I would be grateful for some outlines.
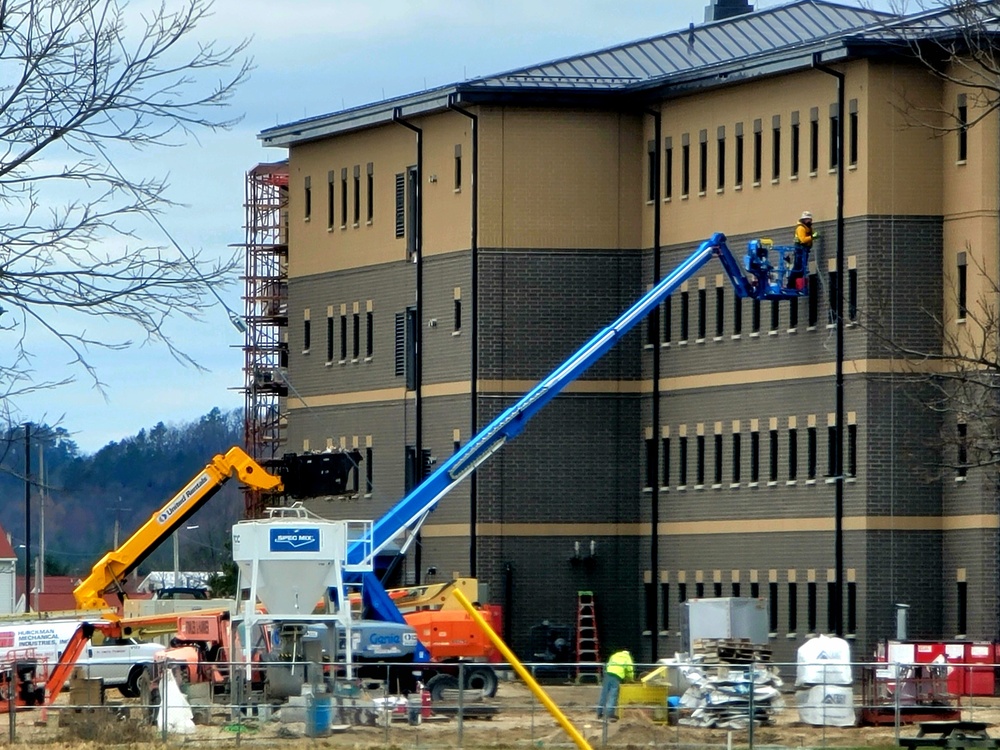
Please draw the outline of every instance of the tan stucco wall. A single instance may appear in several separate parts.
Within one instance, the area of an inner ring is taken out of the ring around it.
[[[406,259],[406,239],[395,237],[395,176],[417,163],[416,133],[396,123],[293,147],[289,155],[289,235],[290,243],[289,274],[290,278]],[[424,206],[423,251],[426,256],[470,247],[471,187],[471,120],[452,111],[439,115],[411,120],[414,125],[423,129],[424,168],[423,193]],[[353,182],[355,164],[361,167],[361,207],[359,224],[353,225],[354,198]],[[348,168],[348,215],[346,227],[341,225],[341,169]],[[327,205],[328,171],[335,172],[334,226],[329,227]],[[372,222],[367,222],[367,163],[373,163],[374,193]],[[463,188],[456,191],[454,184],[455,145],[462,145]],[[309,221],[305,220],[305,176],[311,176],[312,206]]]
[[[485,247],[526,248],[633,248],[639,246],[639,215],[642,160],[640,119],[638,115],[560,110],[545,111],[496,108],[481,109],[480,246]]]

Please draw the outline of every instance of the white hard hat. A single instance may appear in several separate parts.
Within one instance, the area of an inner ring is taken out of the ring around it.
[[[812,218],[812,213],[808,211],[804,211],[801,216],[800,219],[801,220],[809,219],[810,221]]]

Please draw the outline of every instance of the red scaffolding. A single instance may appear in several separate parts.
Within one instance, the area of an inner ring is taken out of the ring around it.
[[[288,391],[286,378],[288,359],[287,336],[287,288],[288,162],[259,164],[247,173],[245,200],[246,250],[244,312],[247,328],[244,347],[245,443],[247,452],[259,463],[265,464],[283,454],[286,399]],[[245,517],[258,519],[263,513],[263,499],[258,491],[245,489]]]

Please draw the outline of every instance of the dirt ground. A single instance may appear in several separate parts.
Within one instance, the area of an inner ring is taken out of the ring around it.
[[[446,747],[486,748],[572,746],[573,740],[521,682],[502,682],[496,698],[469,704],[470,713],[490,713],[482,717],[459,720],[453,716],[434,716],[412,727],[401,714],[388,725],[350,726],[320,738],[306,737],[306,724],[253,718],[232,722],[228,711],[216,706],[209,725],[199,725],[193,735],[170,736],[169,743],[221,747],[251,746],[287,750],[303,748]],[[545,685],[547,694],[592,747],[637,748],[641,746],[683,745],[705,747],[748,746],[748,731],[724,731],[672,725],[657,720],[651,707],[627,707],[620,721],[604,724],[594,718],[593,707],[600,689],[595,685]],[[159,732],[139,720],[140,707],[132,701],[116,701],[119,706],[91,714],[78,714],[61,699],[59,705],[47,712],[47,722],[37,709],[15,715],[15,743],[64,750],[86,750],[108,747],[138,747],[158,744],[162,738]],[[774,724],[754,728],[754,746],[790,748],[896,747],[895,726],[827,728],[799,724],[793,695],[786,694],[786,708],[776,716]],[[1000,737],[1000,698],[964,699],[963,719],[988,722],[992,736]],[[916,726],[902,726],[900,736],[916,735]],[[0,729],[0,744],[9,743],[10,734]],[[71,715],[60,721],[60,711]]]

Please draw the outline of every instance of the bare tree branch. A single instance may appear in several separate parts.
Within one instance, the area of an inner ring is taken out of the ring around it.
[[[81,372],[100,390],[103,385],[88,356],[95,348],[118,349],[147,342],[162,345],[181,363],[198,366],[166,332],[165,323],[176,316],[197,318],[212,287],[234,281],[239,262],[237,254],[218,260],[199,252],[173,252],[151,245],[139,235],[143,217],[155,219],[170,204],[162,176],[127,176],[110,159],[115,150],[179,146],[202,131],[229,128],[240,119],[223,115],[236,88],[247,80],[252,66],[246,55],[248,40],[229,47],[199,38],[200,27],[211,12],[211,0],[168,0],[152,10],[136,11],[127,0],[5,0],[0,26],[0,335],[12,343],[6,357],[0,356],[0,408],[11,414],[18,396],[67,383],[73,374],[39,381],[32,366],[39,343],[27,331],[45,332],[69,353],[69,372]],[[140,339],[111,340],[106,332],[109,319],[135,325]]]

